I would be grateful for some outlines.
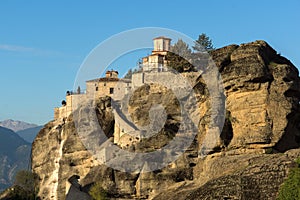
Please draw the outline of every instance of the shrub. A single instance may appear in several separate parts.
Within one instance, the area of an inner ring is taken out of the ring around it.
[[[278,194],[277,200],[296,200],[300,199],[300,159],[299,157],[296,161],[296,163],[299,165],[295,168],[291,169],[290,173],[288,177],[281,186],[279,192],[279,196]]]
[[[104,200],[108,199],[107,197],[107,193],[103,188],[101,184],[101,182],[96,182],[90,189],[89,193],[93,199],[94,200]]]

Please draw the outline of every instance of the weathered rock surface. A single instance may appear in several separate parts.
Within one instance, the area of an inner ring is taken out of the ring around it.
[[[202,166],[203,166],[202,171],[199,177],[196,181],[182,183],[174,186],[163,192],[155,197],[154,200],[165,199],[170,199],[183,200],[188,199],[192,200],[215,199],[250,200],[264,199],[276,199],[278,193],[279,187],[287,176],[290,168],[297,166],[294,160],[300,156],[300,149],[295,150],[291,150],[283,154],[258,154],[253,152],[248,154],[240,155],[230,155],[230,152],[220,155],[212,156],[203,161]]]
[[[114,119],[110,99],[101,99],[95,104],[81,107],[73,115],[63,122],[55,121],[48,123],[38,135],[33,144],[32,157],[32,168],[39,178],[39,195],[46,199],[65,199],[70,185],[67,180],[74,175],[80,176],[79,184],[85,192],[96,182],[100,182],[103,188],[108,191],[111,198],[190,199],[275,199],[280,185],[287,176],[290,168],[294,166],[293,160],[300,156],[300,150],[292,150],[283,154],[279,153],[295,148],[299,148],[300,138],[300,110],[299,106],[300,96],[300,81],[297,68],[289,61],[276,53],[266,42],[258,41],[240,45],[231,45],[211,52],[212,57],[216,64],[223,80],[224,94],[210,98],[214,94],[208,90],[204,79],[200,76],[191,78],[198,100],[196,104],[190,107],[198,107],[200,115],[199,131],[197,136],[185,153],[180,156],[178,160],[161,169],[145,173],[125,173],[100,164],[99,157],[92,156],[90,149],[98,150],[98,146],[105,145],[108,138],[113,136]],[[152,151],[163,146],[157,141],[168,142],[176,133],[182,116],[179,116],[176,98],[166,89],[151,85],[147,85],[137,90],[128,107],[129,113],[134,122],[140,126],[147,126],[149,122],[149,109],[156,103],[165,105],[167,115],[167,122],[159,135],[138,144],[133,148],[128,147],[127,151]],[[224,127],[211,127],[210,121],[217,121],[222,119],[217,116],[212,119],[211,99],[216,100],[215,104],[222,106],[222,97],[226,98],[224,114]],[[210,133],[216,134],[211,139],[216,140],[208,150],[209,155],[202,157],[198,152],[203,150],[201,146]],[[134,162],[135,157],[131,159],[123,158],[122,163]],[[99,129],[96,124],[101,125],[104,136],[99,136]],[[112,157],[119,152],[108,152]],[[82,136],[90,136],[87,142]],[[92,111],[97,118],[89,116]],[[211,62],[202,62],[211,66]],[[92,148],[83,144],[89,144]],[[271,152],[276,154],[265,154]],[[168,133],[170,137],[165,137]]]
[[[287,59],[279,55],[263,40],[237,46],[235,45],[219,49],[212,52],[212,56],[220,70],[225,90],[226,100],[226,108],[230,113],[230,120],[232,128],[232,138],[227,148],[261,148],[272,147],[278,151],[283,152],[289,149],[299,147],[300,138],[299,131],[300,112],[299,108],[300,92],[300,81],[297,68]]]
[[[83,136],[77,133],[85,131],[89,126],[93,127],[93,123],[100,123],[105,134],[106,135],[110,135],[113,131],[113,121],[110,98],[104,98],[96,103],[96,106],[89,105],[82,107],[74,113],[69,118],[62,121],[53,121],[48,123],[40,132],[33,143],[32,158],[32,169],[39,177],[39,194],[42,198],[51,199],[65,199],[65,195],[68,191],[70,187],[68,179],[74,175],[84,178],[94,166],[98,166],[97,158],[92,157],[91,152],[89,152],[80,137]],[[86,131],[87,133],[91,134],[91,140],[96,133]],[[90,118],[92,114],[96,116],[93,122]],[[81,120],[80,126],[74,122],[78,122],[77,119]],[[93,140],[99,145],[99,140]]]

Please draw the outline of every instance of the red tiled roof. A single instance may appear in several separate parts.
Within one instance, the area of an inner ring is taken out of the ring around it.
[[[128,79],[123,79],[108,77],[102,77],[104,78],[100,78],[86,81],[87,82],[120,82],[118,81],[125,82],[132,82]]]

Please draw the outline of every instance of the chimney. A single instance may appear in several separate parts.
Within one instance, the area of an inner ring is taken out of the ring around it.
[[[118,78],[118,71],[110,70],[112,71],[107,71],[106,74],[106,78]]]

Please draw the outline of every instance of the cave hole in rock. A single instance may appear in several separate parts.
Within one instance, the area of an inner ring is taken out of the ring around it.
[[[224,124],[223,129],[220,136],[222,141],[223,141],[224,146],[227,147],[230,143],[233,137],[233,131],[232,124],[234,120],[235,119],[231,116],[231,112],[227,110],[226,111],[226,115]]]

